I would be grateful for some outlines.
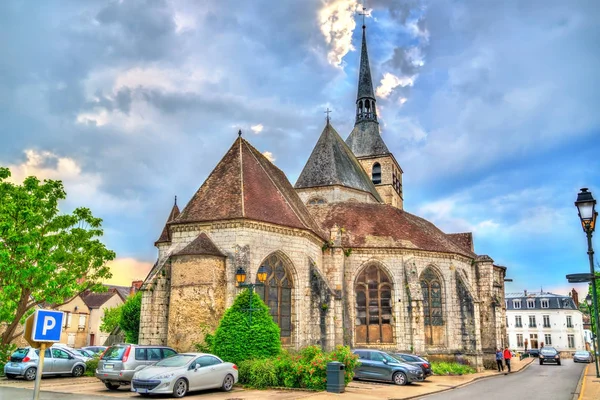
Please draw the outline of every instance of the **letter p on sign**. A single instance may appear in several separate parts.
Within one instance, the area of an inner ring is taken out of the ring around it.
[[[46,337],[48,330],[49,330],[53,329],[56,325],[56,320],[54,317],[50,316],[44,316],[43,321],[42,335]]]

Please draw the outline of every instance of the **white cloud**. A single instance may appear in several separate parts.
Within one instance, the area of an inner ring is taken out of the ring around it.
[[[275,162],[276,159],[271,152],[267,151],[266,151],[262,153],[270,162]]]
[[[399,77],[391,73],[386,72],[381,80],[380,85],[376,90],[376,95],[384,99],[388,97],[396,87],[400,86],[403,87],[409,86],[413,86],[414,82],[414,77]]]
[[[7,165],[11,172],[11,182],[20,183],[28,176],[35,176],[41,180],[48,179],[59,180],[63,182],[67,196],[66,202],[68,208],[82,206],[91,208],[95,211],[111,211],[128,209],[132,207],[138,208],[140,205],[138,200],[129,200],[122,196],[118,198],[102,191],[103,180],[100,174],[84,172],[80,164],[73,158],[57,155],[51,152],[30,149],[25,150],[26,160],[19,164]]]
[[[262,132],[264,128],[265,127],[261,124],[259,124],[251,126],[251,130],[256,134],[258,134]]]
[[[117,258],[107,264],[111,270],[112,278],[105,281],[104,283],[109,284],[125,286],[130,286],[133,281],[138,280],[144,280],[153,265],[149,262],[145,262],[132,258]]]
[[[356,11],[359,6],[356,0],[328,0],[323,2],[323,6],[319,11],[318,15],[321,31],[324,36],[327,44],[331,47],[327,57],[330,64],[336,66],[340,66],[342,59],[349,51],[354,50],[352,43],[352,34],[356,25],[355,18]]]

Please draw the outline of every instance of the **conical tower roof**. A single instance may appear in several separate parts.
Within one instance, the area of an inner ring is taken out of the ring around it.
[[[377,118],[376,101],[373,86],[369,62],[366,38],[366,27],[363,25],[361,54],[356,105],[357,107],[355,127],[347,139],[346,142],[356,156],[357,157],[368,157],[388,154],[390,153],[380,134],[379,125]]]
[[[174,223],[179,224],[198,222],[238,219],[248,219],[311,231],[325,240],[326,235],[314,221],[306,208],[283,172],[276,167],[265,157],[245,140],[240,135],[183,210]]]
[[[376,200],[383,202],[374,185],[367,175],[357,159],[350,149],[328,121],[295,185],[296,189],[323,186],[339,185],[371,193]]]
[[[171,242],[171,237],[168,225],[178,217],[180,213],[180,211],[177,205],[177,197],[175,197],[175,201],[171,211],[168,217],[164,227],[159,238],[155,243],[155,245],[159,243],[166,243]]]

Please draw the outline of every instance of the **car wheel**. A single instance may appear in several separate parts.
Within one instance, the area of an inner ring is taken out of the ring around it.
[[[17,375],[13,374],[7,374],[5,375],[7,379],[15,379]]]
[[[186,380],[182,378],[180,378],[175,382],[173,390],[173,397],[177,398],[181,398],[184,397],[187,392],[188,385]]]
[[[112,390],[117,390],[120,386],[119,384],[115,384],[108,382],[104,382],[105,385],[107,389]]]
[[[543,365],[543,361],[541,359],[539,362],[539,365]]]
[[[234,377],[230,374],[228,374],[224,379],[222,386],[222,390],[226,392],[228,392],[232,390],[234,383]]]
[[[80,365],[76,365],[78,366],[75,366],[72,372],[72,376],[75,377],[79,377],[83,375],[84,371],[84,367]]]
[[[35,380],[37,371],[36,372],[36,368],[32,367],[30,367],[25,371],[24,375],[23,375],[26,380],[30,381]]]
[[[392,378],[393,382],[397,385],[406,385],[407,381],[407,378],[405,374],[401,372],[396,372],[393,376]]]
[[[561,361],[558,361],[557,364],[559,367],[561,365]]]

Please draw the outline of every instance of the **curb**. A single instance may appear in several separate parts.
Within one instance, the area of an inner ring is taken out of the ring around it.
[[[572,400],[576,400],[581,399],[584,393],[585,382],[585,378],[589,367],[589,363],[583,370],[577,385],[574,393],[573,394]]]
[[[417,395],[409,397],[402,398],[402,400],[406,400],[424,398],[431,395],[437,394],[464,387],[478,381],[483,381],[483,380],[495,378],[499,376],[505,376],[505,374],[498,375],[493,375],[477,377],[470,381],[462,383],[452,387],[448,388],[441,389],[437,391],[425,394]],[[516,374],[520,373],[529,367],[533,362],[532,361],[519,370],[510,374]],[[578,399],[573,399],[576,400]]]

